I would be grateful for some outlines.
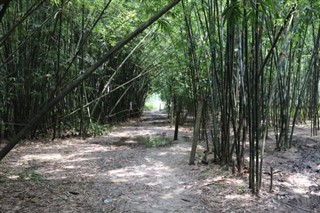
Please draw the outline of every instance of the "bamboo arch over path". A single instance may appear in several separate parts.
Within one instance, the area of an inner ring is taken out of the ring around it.
[[[0,152],[0,162],[19,142],[45,115],[48,112],[76,87],[85,80],[97,69],[111,58],[112,58],[114,54],[127,44],[138,35],[150,26],[161,17],[178,4],[182,0],[173,0],[173,1],[152,17],[140,26],[133,32],[119,42],[104,55],[106,56],[103,57],[90,67],[86,70],[74,80],[65,86],[59,94],[55,98],[50,101],[36,114],[24,128],[20,130],[20,131]]]

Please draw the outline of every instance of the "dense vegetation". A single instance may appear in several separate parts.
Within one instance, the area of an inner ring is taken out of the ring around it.
[[[217,162],[230,165],[234,160],[239,173],[243,172],[245,143],[249,140],[250,176],[250,186],[253,192],[258,192],[261,185],[261,166],[263,161],[264,143],[270,129],[274,132],[277,150],[292,147],[292,136],[296,122],[311,122],[311,134],[316,136],[319,123],[318,119],[320,16],[320,2],[313,0],[285,1],[213,0],[184,0],[122,49],[108,61],[97,68],[89,78],[81,83],[46,115],[28,134],[33,137],[41,133],[51,134],[53,138],[60,137],[67,129],[77,132],[82,136],[98,131],[100,127],[113,121],[120,121],[133,114],[128,108],[131,102],[135,113],[139,114],[143,109],[146,96],[154,92],[160,93],[163,100],[167,101],[169,109],[175,109],[177,116],[184,109],[197,116],[194,134],[194,147],[199,137],[205,139]],[[2,1],[0,16],[1,25],[0,48],[0,108],[1,136],[8,138],[18,133],[25,124],[49,101],[57,96],[65,86],[102,57],[110,48],[171,1],[134,1],[122,0],[104,1],[70,0],[28,1]],[[194,148],[190,159],[190,164],[194,163]]]
[[[2,118],[6,125],[5,137],[18,133],[22,126],[49,100],[56,96],[62,88],[89,66],[102,57],[105,52],[132,29],[130,22],[135,23],[131,16],[136,16],[134,11],[119,7],[115,4],[103,4],[103,1],[97,1],[93,4],[86,2],[57,1],[53,2],[45,1],[29,1],[25,2],[11,2],[2,23],[1,53],[2,51],[1,85],[2,103],[1,108]],[[118,120],[125,118],[129,106],[129,102],[132,101],[136,110],[140,112],[149,84],[148,76],[142,76],[149,69],[140,63],[141,49],[136,49],[136,54],[132,54],[132,49],[137,45],[142,45],[137,42],[128,46],[105,64],[97,69],[95,73],[86,81],[77,87],[72,94],[66,97],[45,117],[39,126],[35,126],[30,135],[35,136],[40,132],[53,131],[53,137],[61,137],[61,132],[67,129],[75,129],[85,136],[87,132],[97,124],[102,123],[117,116]],[[114,17],[111,22],[105,19],[109,16]],[[21,20],[21,23],[12,23],[12,20]],[[131,80],[140,76],[135,82]]]

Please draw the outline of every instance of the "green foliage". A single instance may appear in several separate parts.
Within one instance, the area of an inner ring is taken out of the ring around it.
[[[0,174],[0,183],[4,183],[5,182],[5,178],[4,175]]]
[[[241,3],[238,1],[232,1],[230,5],[226,7],[222,14],[222,15],[224,18],[224,22],[229,21],[227,22],[236,24],[235,23],[239,22],[242,16]]]
[[[247,193],[247,191],[248,191],[246,187],[242,186],[243,187],[239,187],[237,190],[237,194],[241,194],[240,195]]]
[[[146,100],[145,104],[145,108],[152,110],[159,110],[159,109],[161,105],[161,109],[163,109],[165,105],[165,104],[160,98],[159,94],[154,94],[156,93],[149,95]]]
[[[147,103],[149,102],[145,103],[145,109],[150,110],[155,110],[158,108],[156,106],[151,103]]]
[[[4,26],[0,30],[1,37],[0,48],[1,61],[0,66],[0,115],[4,122],[18,124],[10,127],[11,131],[5,130],[7,136],[17,133],[43,105],[57,95],[61,89],[67,85],[81,73],[101,58],[109,49],[135,29],[149,17],[142,10],[138,1],[113,0],[109,5],[109,1],[99,0],[95,1],[83,0],[67,1],[51,0],[45,1],[14,29],[11,29],[32,6],[32,1],[12,1],[3,19]],[[144,43],[134,51],[132,51],[139,42],[142,37],[138,37],[136,40],[127,45],[106,64],[98,68],[94,74],[48,114],[42,125],[38,125],[38,129],[44,126],[43,131],[47,131],[46,126],[64,131],[66,127],[70,129],[78,129],[80,123],[89,130],[89,134],[98,135],[103,133],[104,129],[96,123],[105,123],[107,116],[127,110],[129,101],[133,101],[136,112],[142,109],[145,96],[149,88],[149,74],[141,74],[153,68],[153,64],[145,64]],[[114,118],[124,121],[129,115],[128,113]],[[162,25],[163,29],[170,27],[166,19]],[[128,84],[130,80],[141,75],[132,85]],[[66,122],[70,126],[63,126]]]
[[[19,178],[23,180],[29,180],[38,184],[43,185],[45,182],[46,181],[43,175],[39,173],[32,171],[28,171],[30,172],[24,173],[19,174]]]
[[[35,171],[38,167],[37,162],[32,160],[33,161],[28,161],[28,168],[22,171],[19,171],[19,172],[8,167],[4,167],[4,168],[0,173],[0,183],[4,182],[11,179],[18,179],[26,181],[31,181],[37,184],[43,185],[46,181],[45,177],[41,174]]]
[[[90,136],[99,136],[104,134],[111,128],[106,125],[104,125],[97,123],[93,122],[91,123],[90,123],[88,127],[87,132]]]
[[[149,136],[144,139],[144,144],[145,142],[146,147],[151,148],[159,147],[169,145],[173,142],[169,139],[161,136]]]

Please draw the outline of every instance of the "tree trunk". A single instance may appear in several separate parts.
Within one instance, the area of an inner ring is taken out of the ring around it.
[[[178,131],[180,123],[181,110],[181,106],[180,103],[178,103],[176,109],[177,109],[176,114],[175,128],[174,135],[174,140],[178,140]]]
[[[196,150],[199,137],[200,133],[201,119],[202,116],[203,100],[199,100],[201,101],[198,101],[197,112],[196,117],[195,128],[194,126],[193,137],[192,148],[190,156],[189,165],[194,165]]]

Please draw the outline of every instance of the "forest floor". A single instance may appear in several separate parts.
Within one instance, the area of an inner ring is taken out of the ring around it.
[[[274,140],[270,139],[267,141],[262,190],[259,197],[252,195],[248,186],[248,173],[241,176],[233,175],[230,169],[213,164],[205,165],[201,163],[201,156],[204,150],[203,144],[199,144],[196,165],[188,165],[192,133],[190,127],[180,128],[179,139],[166,146],[153,148],[146,147],[144,143],[145,139],[152,137],[172,140],[173,136],[173,128],[169,127],[166,116],[157,112],[148,111],[139,119],[133,119],[113,130],[109,135],[83,140],[73,138],[53,141],[24,141],[7,156],[0,164],[0,212],[44,212],[48,213],[67,212],[123,212],[136,213],[204,212],[320,212],[320,137],[309,137],[308,129],[304,126],[298,126],[294,138],[294,147],[286,151],[274,152]],[[274,169],[273,191],[269,193],[270,179],[269,173],[271,165]]]

